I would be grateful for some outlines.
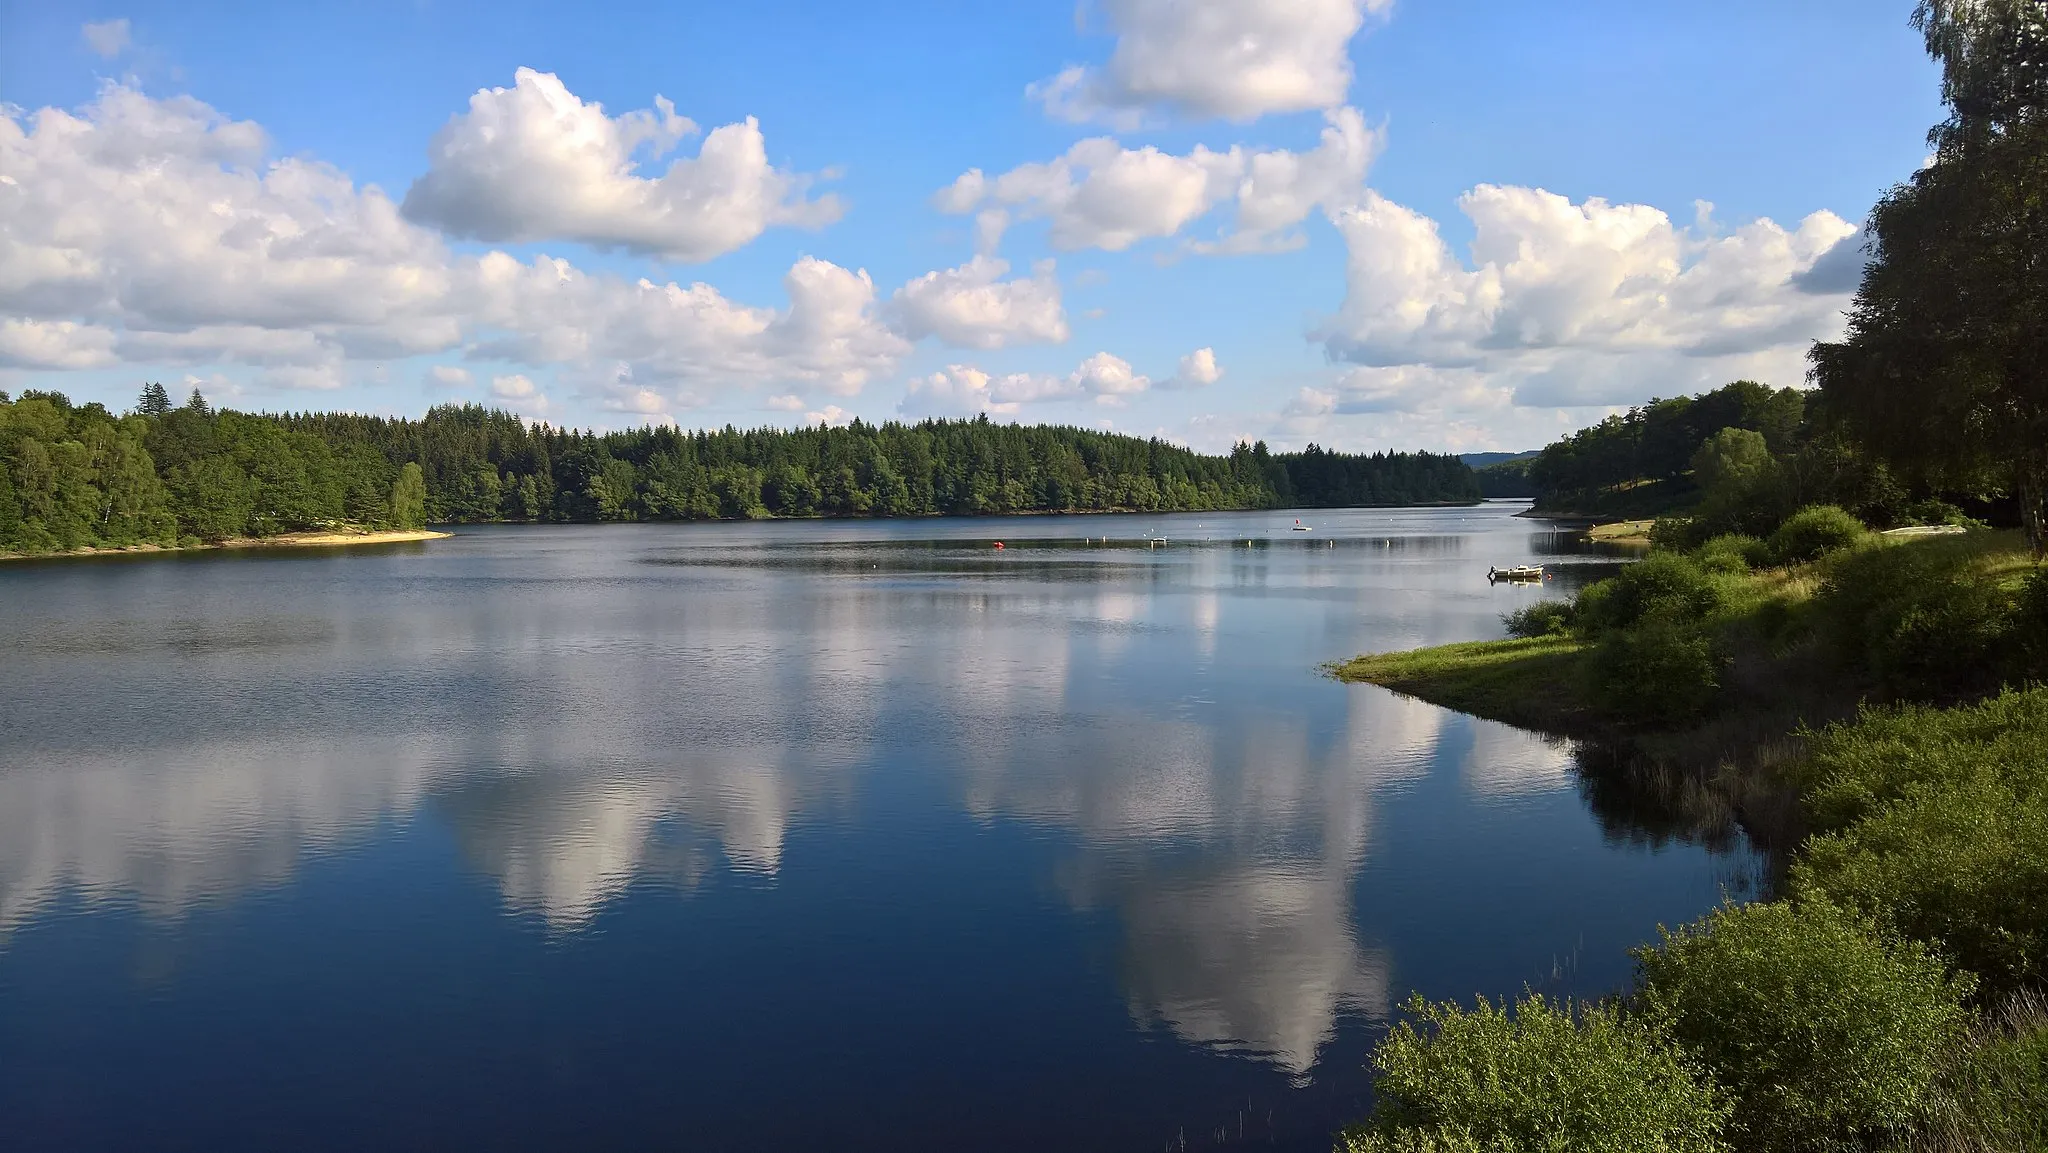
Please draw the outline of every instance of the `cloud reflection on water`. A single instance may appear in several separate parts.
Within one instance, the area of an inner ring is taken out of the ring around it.
[[[424,812],[447,824],[466,863],[493,883],[507,906],[564,933],[585,928],[633,885],[658,884],[686,894],[725,869],[773,879],[785,869],[792,830],[807,820],[857,826],[862,782],[884,780],[899,753],[942,765],[957,803],[978,822],[1018,822],[1058,832],[1059,860],[1046,866],[1073,909],[1114,911],[1123,938],[1118,970],[1130,1017],[1197,1044],[1262,1055],[1290,1074],[1306,1073],[1344,1015],[1385,1016],[1392,960],[1384,945],[1361,943],[1354,892],[1372,848],[1378,803],[1437,768],[1452,715],[1408,699],[1309,680],[1306,661],[1283,699],[1260,696],[1260,674],[1237,669],[1276,619],[1326,630],[1333,649],[1363,648],[1361,617],[1411,605],[1394,631],[1456,632],[1472,611],[1399,565],[1467,552],[1461,536],[1423,535],[1363,550],[1195,550],[1179,569],[1122,560],[1047,583],[1034,573],[923,573],[900,561],[873,576],[805,559],[738,580],[714,563],[671,565],[651,577],[599,586],[526,574],[517,606],[478,600],[470,577],[454,603],[417,591],[383,616],[338,614],[333,644],[309,643],[306,660],[340,662],[370,683],[380,669],[405,668],[423,685],[470,683],[461,715],[423,705],[437,723],[427,732],[155,745],[123,755],[54,747],[0,752],[0,933],[28,921],[68,886],[93,903],[128,896],[160,918],[288,880],[299,863]],[[1567,752],[1510,730],[1460,720],[1463,777],[1475,792],[1501,796],[1570,788]],[[322,731],[345,701],[321,700],[289,731]],[[1398,579],[1340,597],[1365,563]]]

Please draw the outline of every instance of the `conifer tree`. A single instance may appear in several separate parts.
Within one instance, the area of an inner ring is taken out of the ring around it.
[[[149,417],[160,417],[172,411],[172,404],[167,391],[160,382],[149,382],[143,387],[136,410],[139,414]]]

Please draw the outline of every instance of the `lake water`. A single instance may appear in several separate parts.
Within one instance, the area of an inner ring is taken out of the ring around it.
[[[1603,570],[1582,545],[1493,504],[1480,509],[1331,511],[1255,514],[470,529],[428,546],[0,565],[0,1147],[12,1150],[542,1149],[1138,1151],[1244,1145],[1320,1151],[1335,1125],[1369,1107],[1368,1048],[1406,994],[1604,993],[1628,979],[1626,948],[1751,882],[1749,851],[1615,801],[1567,745],[1320,675],[1319,663],[1364,652],[1499,635],[1499,613]],[[1550,589],[1488,585],[1486,567],[1537,559],[1561,566]]]

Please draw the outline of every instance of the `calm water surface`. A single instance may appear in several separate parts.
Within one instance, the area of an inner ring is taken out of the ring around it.
[[[1364,1055],[1403,996],[1607,991],[1627,978],[1625,948],[1753,876],[1749,852],[1615,803],[1568,746],[1318,675],[1319,662],[1363,652],[1498,635],[1500,612],[1601,571],[1569,538],[1489,508],[1329,512],[1293,514],[477,529],[427,547],[0,566],[0,1148],[28,1150],[520,1149],[1149,1150],[1246,1146],[1311,1150],[1370,1101]],[[1488,586],[1485,567],[1538,558],[1566,566],[1551,590]]]

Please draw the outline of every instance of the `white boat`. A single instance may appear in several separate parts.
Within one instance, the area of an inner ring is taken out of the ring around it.
[[[1310,527],[1303,525],[1298,518],[1293,525],[1292,531],[1301,532],[1305,532],[1312,531]]]
[[[1545,574],[1543,566],[1522,564],[1504,568],[1490,567],[1488,573],[1489,581],[1506,580],[1542,580]]]

